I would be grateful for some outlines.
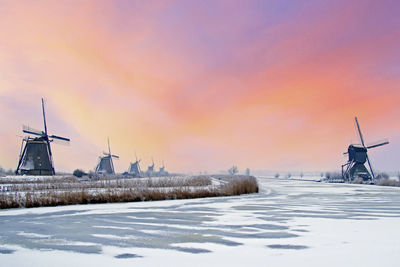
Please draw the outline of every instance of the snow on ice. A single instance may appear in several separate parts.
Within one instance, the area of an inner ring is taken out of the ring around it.
[[[231,197],[149,202],[67,206],[44,208],[4,210],[0,212],[1,231],[0,236],[0,266],[181,266],[388,266],[398,266],[398,256],[400,249],[400,188],[395,188],[365,185],[333,184],[259,177],[261,193]]]

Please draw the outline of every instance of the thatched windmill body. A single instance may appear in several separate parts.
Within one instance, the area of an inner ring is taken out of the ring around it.
[[[129,166],[128,174],[134,177],[140,177],[141,170],[140,169],[139,162],[142,160],[138,160],[137,155],[136,157],[136,153],[135,155],[136,161],[134,163],[130,163],[130,168]]]

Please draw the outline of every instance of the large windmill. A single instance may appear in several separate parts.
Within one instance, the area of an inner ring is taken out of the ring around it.
[[[100,156],[99,158],[99,162],[95,169],[95,173],[98,174],[115,174],[113,162],[112,158],[120,159],[119,158],[119,156],[115,155],[114,156],[111,152],[109,138],[107,138],[108,144],[108,154],[107,152],[103,152],[103,155],[105,156]]]
[[[55,140],[68,143],[71,139],[67,138],[54,135],[48,135],[47,128],[45,112],[44,101],[42,97],[42,108],[44,127],[44,131],[36,130],[27,126],[23,126],[23,132],[29,135],[33,135],[38,136],[33,138],[28,136],[22,139],[21,149],[20,153],[19,160],[16,172],[17,175],[54,175],[55,171],[52,158],[52,153],[50,143]]]
[[[128,174],[134,177],[140,177],[140,172],[141,174],[139,163],[142,160],[138,160],[137,155],[136,157],[136,152],[135,155],[136,161],[134,163],[130,163],[130,168],[129,166]]]
[[[355,117],[355,120],[361,143],[362,144],[352,144],[348,147],[348,151],[343,154],[348,154],[349,158],[347,163],[342,166],[342,175],[344,180],[350,181],[358,177],[363,179],[365,181],[372,180],[370,179],[375,179],[375,175],[372,168],[370,160],[367,153],[368,149],[370,149],[384,145],[388,144],[388,141],[379,142],[369,145],[365,145],[364,140],[358,121],[357,117]],[[364,164],[367,162],[370,170],[370,173],[367,169]]]

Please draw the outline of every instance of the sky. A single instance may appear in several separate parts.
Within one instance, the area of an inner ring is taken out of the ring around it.
[[[153,157],[157,168],[164,161],[168,171],[190,172],[226,170],[234,164],[241,170],[338,170],[347,159],[343,154],[349,144],[359,142],[353,118],[357,115],[366,143],[387,138],[391,144],[369,151],[374,170],[400,171],[400,1],[328,1],[287,1],[283,0],[263,1],[75,1],[0,1],[0,167],[15,169],[19,156],[23,124],[42,130],[41,97],[45,98],[49,133],[71,138],[70,145],[52,144],[56,171],[71,171],[77,168],[93,170],[102,152],[106,150],[109,136],[112,152],[121,158],[114,162],[117,172],[125,172],[137,153],[145,170]]]

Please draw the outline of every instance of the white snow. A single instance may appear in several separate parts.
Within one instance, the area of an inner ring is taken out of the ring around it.
[[[22,232],[23,231],[17,233],[17,235],[23,236],[29,238],[49,238],[52,236],[50,235],[40,234],[34,233],[30,233]]]
[[[259,194],[246,195],[231,197],[165,201],[68,206],[43,208],[4,210],[0,211],[1,230],[0,235],[0,266],[308,266],[398,266],[398,256],[400,252],[400,188],[365,185],[333,184],[294,180],[259,178],[261,190]]]

